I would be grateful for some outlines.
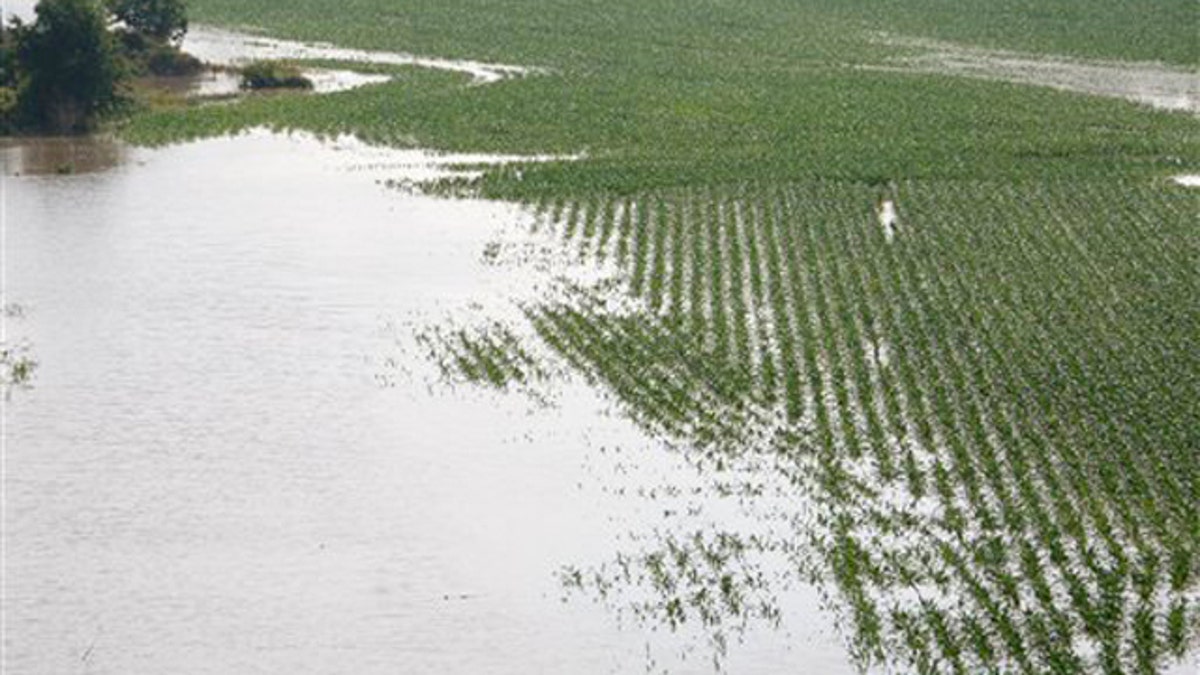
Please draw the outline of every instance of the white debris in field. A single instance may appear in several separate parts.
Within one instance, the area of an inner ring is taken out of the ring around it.
[[[878,213],[878,219],[887,240],[891,242],[895,236],[898,219],[894,201],[886,198],[881,204]]]

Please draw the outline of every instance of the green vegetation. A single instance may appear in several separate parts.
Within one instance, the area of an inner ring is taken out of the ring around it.
[[[519,339],[505,326],[495,323],[483,329],[443,331],[435,327],[418,337],[419,343],[429,350],[431,357],[437,360],[442,376],[448,380],[462,378],[471,383],[506,389],[511,385],[524,386],[548,376],[534,358],[523,348]]]
[[[307,40],[326,40],[347,46],[545,65],[572,70],[651,67],[652,56],[672,60],[691,57],[727,60],[735,72],[740,65],[773,70],[795,55],[815,56],[855,43],[861,31],[884,31],[1023,50],[1088,57],[1167,62],[1187,66],[1200,62],[1200,48],[1194,36],[1200,10],[1191,0],[1157,0],[1152,10],[1120,0],[1055,0],[1043,3],[1015,0],[761,0],[752,2],[648,0],[639,3],[628,0],[459,0],[451,3],[434,0],[345,0],[333,14],[325,0],[297,0],[284,4],[255,0],[191,0],[193,18],[201,22],[258,27],[278,35]]]
[[[0,27],[0,132],[33,131],[55,133],[80,133],[92,130],[102,118],[130,99],[127,80],[134,75],[192,75],[203,69],[200,61],[177,48],[187,29],[186,8],[181,0],[109,0],[103,4],[97,0],[42,0],[35,6],[36,21],[28,26],[15,18]],[[123,23],[114,29],[109,24],[116,19]]]
[[[105,0],[106,6],[114,18],[122,22],[128,31],[159,43],[179,43],[186,34],[188,27],[187,7],[184,0]]]
[[[821,508],[817,526],[798,532],[844,599],[855,652],[865,663],[897,658],[919,672],[1147,672],[1186,649],[1200,610],[1195,601],[1200,493],[1195,437],[1200,419],[1190,394],[1200,389],[1200,362],[1193,346],[1200,316],[1193,306],[1197,280],[1189,267],[1200,249],[1194,230],[1195,197],[1140,180],[1139,181],[903,182],[889,188],[833,182],[735,186],[718,190],[656,192],[585,208],[614,215],[595,229],[620,231],[623,213],[666,213],[658,240],[629,232],[606,247],[577,233],[567,241],[594,259],[621,260],[645,314],[615,317],[593,297],[541,308],[532,320],[549,345],[612,392],[649,428],[720,453],[780,452],[800,464],[789,471]],[[875,211],[884,196],[900,204],[901,231],[889,241]],[[567,204],[555,222],[561,232],[581,205]],[[636,287],[640,268],[665,281]],[[681,271],[689,286],[667,282]]]
[[[105,0],[105,6],[113,19],[122,23],[114,31],[128,68],[135,74],[148,74],[162,76],[180,76],[193,75],[203,70],[203,64],[196,58],[178,48],[188,29],[187,7],[183,0]]]
[[[13,347],[0,343],[0,386],[6,397],[13,388],[27,386],[32,377],[37,365],[36,361],[28,356],[29,349],[27,344]]]
[[[292,64],[278,61],[257,61],[242,67],[242,88],[254,90],[265,89],[312,89],[313,83],[303,75],[298,67]]]
[[[11,395],[12,390],[29,387],[38,364],[31,356],[32,349],[27,341],[21,341],[16,343],[0,341],[0,390],[6,398]],[[11,304],[0,307],[0,319],[7,324],[11,321],[20,320],[24,314],[24,310],[20,305]]]
[[[101,7],[91,0],[43,0],[36,6],[37,20],[27,27],[16,21],[4,27],[3,48],[10,53],[2,59],[6,64],[5,85],[15,89],[15,105],[9,108],[5,127],[32,126],[56,132],[79,132],[91,128],[99,116],[113,107],[118,99],[117,87],[122,76],[113,39],[107,29],[107,18]]]
[[[587,158],[490,171],[476,186],[484,195],[523,202],[538,219],[537,231],[577,259],[618,271],[625,303],[613,303],[609,288],[583,288],[525,308],[530,327],[570,366],[613,394],[646,429],[719,460],[756,453],[771,456],[818,516],[788,535],[805,548],[814,575],[835,593],[852,653],[864,664],[886,661],[906,672],[1151,672],[1195,647],[1200,569],[1200,315],[1196,192],[1169,184],[1173,173],[1200,173],[1200,137],[1195,116],[1036,87],[878,70],[897,51],[872,39],[877,31],[1076,56],[1160,61],[1195,67],[1197,7],[1191,0],[1159,1],[1151,12],[1119,0],[892,0],[616,1],[576,0],[346,1],[332,19],[326,2],[196,0],[200,19],[351,46],[544,66],[551,72],[473,87],[463,75],[409,68],[390,84],[318,98],[276,97],[225,106],[139,116],[125,129],[130,138],[151,144],[266,125],[450,150],[585,154]],[[677,563],[684,545],[630,563],[663,599],[645,606],[669,627],[696,613],[711,623],[743,575]],[[506,329],[489,326],[478,334],[448,332],[439,358],[467,379],[501,388],[539,369]],[[887,201],[899,212],[893,237],[881,226],[878,214]],[[742,548],[714,556],[741,565]]]
[[[323,3],[312,1],[279,5],[203,0],[193,3],[196,16],[237,26],[261,26],[280,36],[334,41],[346,46],[466,57],[546,67],[553,73],[518,78],[485,87],[469,87],[466,79],[427,74],[301,106],[284,101],[246,111],[204,110],[177,116],[139,118],[129,130],[131,139],[155,143],[262,124],[358,134],[379,143],[419,144],[445,150],[589,154],[590,162],[531,167],[520,182],[490,179],[485,189],[491,197],[523,198],[586,191],[633,193],[647,188],[810,177],[880,183],[899,178],[1004,178],[1013,176],[1161,174],[1196,169],[1200,152],[1194,121],[1183,115],[1154,115],[1133,105],[1035,88],[938,76],[868,71],[854,64],[879,64],[898,51],[872,42],[872,31],[889,27],[885,16],[872,24],[836,3],[759,0],[753,3],[598,2],[532,3],[528,1],[428,3],[403,7],[371,0],[343,3],[332,20]],[[1170,29],[1145,46],[1149,57],[1166,58],[1195,40]],[[1119,31],[1123,20],[1161,22],[1162,13],[1112,9],[1107,27]]]

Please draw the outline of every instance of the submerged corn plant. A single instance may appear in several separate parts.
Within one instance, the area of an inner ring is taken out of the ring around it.
[[[396,67],[388,84],[329,97],[281,97],[137,116],[123,133],[149,144],[264,125],[444,150],[571,154],[581,159],[498,169],[434,186],[440,194],[478,194],[528,204],[541,240],[583,263],[616,269],[616,285],[586,284],[524,306],[524,325],[437,332],[433,351],[448,377],[505,389],[550,371],[531,345],[535,340],[607,393],[647,430],[714,467],[762,456],[776,459],[760,467],[792,491],[777,507],[811,510],[770,542],[668,535],[595,574],[578,569],[566,578],[610,598],[629,586],[639,615],[673,628],[697,619],[718,631],[772,594],[747,568],[756,551],[788,550],[792,577],[826,588],[857,662],[919,673],[1152,672],[1196,649],[1200,563],[1200,313],[1195,193],[1166,181],[1171,174],[1200,171],[1195,118],[1116,101],[933,73],[898,72],[895,60],[921,45],[889,46],[880,31],[1081,57],[1195,64],[1195,2],[1163,0],[1151,10],[1119,0],[1052,0],[1033,12],[1023,0],[935,0],[682,3],[673,1],[428,3],[355,2],[332,18],[321,0],[194,0],[196,17],[362,47],[537,64],[543,75],[477,88],[460,74]]]
[[[907,220],[903,236],[890,237],[875,224],[879,187],[831,182],[651,194],[588,209],[615,221],[593,227],[593,236],[620,229],[621,214],[637,212],[625,265],[629,294],[643,301],[639,312],[618,312],[587,291],[527,311],[539,336],[577,369],[614,394],[646,428],[709,457],[726,452],[732,461],[750,450],[789,458],[775,467],[818,516],[770,545],[805,542],[791,573],[833,588],[851,651],[862,664],[889,663],[922,672],[1151,672],[1191,648],[1197,617],[1197,526],[1196,411],[1174,396],[1180,386],[1196,390],[1198,369],[1187,332],[1155,321],[1163,310],[1193,328],[1197,313],[1171,288],[1187,277],[1184,261],[1199,251],[1182,218],[1190,202],[1183,194],[1150,186],[1066,181],[1049,185],[899,183],[887,189]],[[567,577],[609,599],[620,584],[642,588],[635,611],[674,627],[693,614],[716,626],[709,600],[722,577],[704,578],[704,590],[680,591],[678,544],[619,560],[618,564]],[[1128,203],[1078,206],[1106,190],[1120,190]],[[674,275],[687,272],[690,291],[670,291]]]
[[[32,344],[26,340],[11,341],[11,340],[0,341],[0,386],[6,398],[16,389],[26,388],[30,386],[38,364],[34,358]],[[7,323],[21,319],[26,311],[21,305],[10,304],[0,308],[0,318],[6,325],[5,333],[7,339]]]

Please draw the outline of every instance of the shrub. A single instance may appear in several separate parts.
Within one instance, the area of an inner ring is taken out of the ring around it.
[[[193,56],[182,51],[175,43],[125,27],[113,31],[119,50],[133,72],[138,75],[147,74],[163,76],[179,76],[194,75],[203,69],[203,63]]]
[[[144,54],[144,63],[147,70],[150,74],[162,76],[181,76],[198,74],[204,67],[203,63],[197,58],[169,44],[160,44],[150,47]]]
[[[253,90],[283,88],[312,89],[313,85],[312,81],[305,77],[297,67],[291,64],[275,61],[255,61],[242,68],[241,88]]]
[[[17,125],[18,103],[17,90],[11,87],[0,86],[0,133],[11,133],[16,130]]]

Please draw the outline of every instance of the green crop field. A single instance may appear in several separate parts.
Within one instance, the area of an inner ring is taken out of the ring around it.
[[[1196,69],[1200,7],[1192,0],[1140,4],[1110,0],[739,0],[472,0],[450,1],[192,0],[194,20],[343,45],[540,66],[550,72],[474,87],[461,75],[401,67],[390,84],[322,97],[282,97],[140,115],[123,130],[133,141],[160,143],[263,125],[358,135],[373,142],[451,150],[577,154],[583,159],[492,170],[471,187],[484,196],[520,202],[536,217],[538,234],[581,261],[617,270],[624,303],[610,303],[611,289],[581,288],[524,310],[530,327],[562,360],[613,395],[649,431],[713,457],[770,454],[820,516],[797,537],[813,562],[812,575],[833,590],[849,650],[859,662],[927,673],[1153,673],[1197,647],[1200,606],[1200,198],[1169,177],[1200,172],[1200,123],[1194,115],[1040,87],[877,69],[899,50],[875,39],[881,33],[1086,59],[1151,61]],[[544,370],[503,325],[445,334],[450,364],[469,379],[500,387]],[[663,586],[662,619],[672,624],[710,606]],[[889,202],[897,214],[890,233],[878,213]],[[733,597],[717,574],[712,597]]]

